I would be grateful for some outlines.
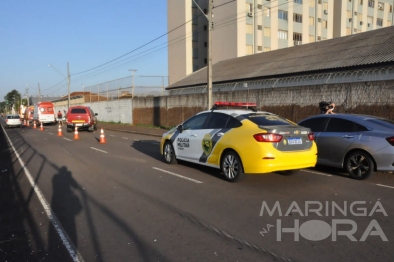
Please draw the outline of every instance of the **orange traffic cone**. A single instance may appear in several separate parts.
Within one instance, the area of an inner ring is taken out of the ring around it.
[[[105,144],[106,142],[106,140],[103,129],[101,128],[100,140],[99,143],[101,144]]]
[[[61,125],[59,123],[58,128],[58,136],[63,136],[62,133]]]
[[[79,140],[79,137],[78,130],[77,126],[75,126],[74,139],[75,140]]]
[[[34,121],[34,125],[33,128],[36,129],[36,121]]]
[[[44,130],[42,121],[40,124],[40,130],[43,131]]]

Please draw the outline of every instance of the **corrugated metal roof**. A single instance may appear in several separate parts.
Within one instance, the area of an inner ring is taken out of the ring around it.
[[[281,75],[285,75],[315,71],[340,69],[394,62],[394,26],[384,28],[354,35],[332,39],[314,43],[301,45],[232,59],[221,61],[213,65],[212,69],[213,73],[213,83],[236,81],[242,79],[247,79],[266,78]],[[169,89],[202,85],[207,85],[207,74],[206,67],[165,88]]]

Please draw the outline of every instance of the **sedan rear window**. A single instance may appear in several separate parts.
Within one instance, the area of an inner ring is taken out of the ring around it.
[[[7,116],[7,119],[18,119],[21,117],[17,115],[10,115],[12,116]]]
[[[81,108],[76,108],[71,110],[71,114],[85,114],[87,113],[85,109]]]
[[[266,114],[255,113],[251,113],[249,114],[243,115],[243,116],[256,124],[260,126],[264,126],[283,125],[292,125],[294,124],[289,121],[276,115]]]

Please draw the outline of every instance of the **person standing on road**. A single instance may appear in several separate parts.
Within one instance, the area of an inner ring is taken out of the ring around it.
[[[57,114],[57,118],[59,123],[62,125],[63,125],[62,120],[62,116],[63,118],[61,111],[59,110]]]

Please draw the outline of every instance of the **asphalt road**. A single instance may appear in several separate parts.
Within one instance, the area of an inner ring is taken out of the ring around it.
[[[339,170],[320,167],[303,171],[293,176],[284,176],[276,173],[250,176],[237,183],[226,182],[220,175],[218,170],[182,162],[176,165],[165,165],[159,152],[159,138],[147,135],[105,131],[107,144],[99,144],[100,131],[91,132],[79,131],[79,140],[74,140],[74,134],[63,131],[63,136],[59,137],[57,126],[44,126],[44,131],[28,127],[0,130],[0,186],[1,192],[0,261],[281,261],[394,261],[394,230],[392,217],[394,213],[394,174],[377,173],[369,180],[357,181],[349,178]]]

